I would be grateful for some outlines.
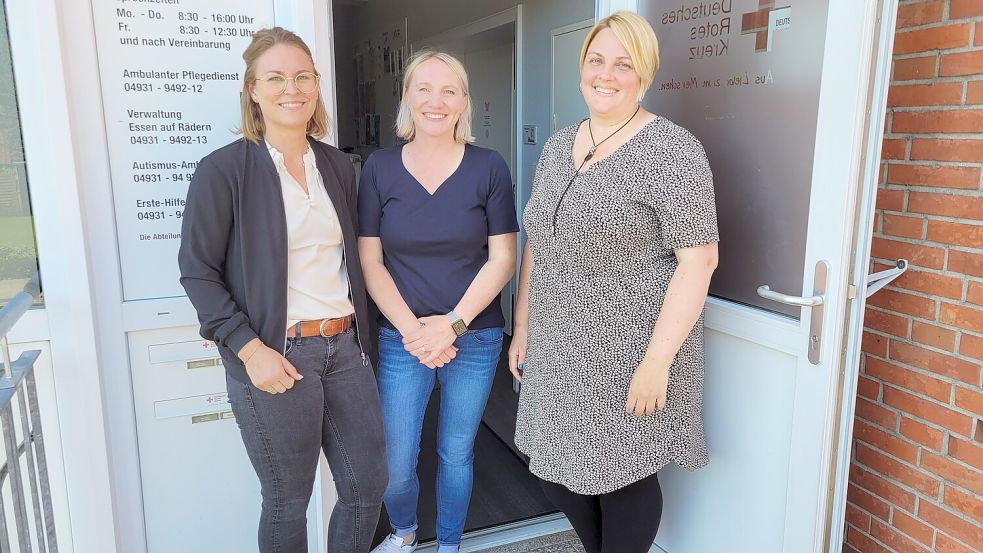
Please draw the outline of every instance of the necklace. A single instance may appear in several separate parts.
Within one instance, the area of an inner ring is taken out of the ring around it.
[[[591,122],[590,118],[587,118],[588,130],[592,145],[587,154],[578,171],[578,174],[586,161],[590,160],[594,155],[598,147],[620,131],[631,122],[640,110],[640,104],[630,117],[613,132],[599,142],[595,141],[592,131]]]
[[[588,125],[589,134],[592,145],[589,149],[584,159],[575,171],[561,194],[553,213],[552,222],[552,227],[553,235],[555,236],[557,216],[562,202],[575,179],[580,175],[582,170],[587,162],[592,159],[598,147],[611,138],[629,124],[639,112],[641,106],[639,105],[630,117],[615,130],[610,134],[599,142],[595,141],[592,131],[590,117],[585,119]]]

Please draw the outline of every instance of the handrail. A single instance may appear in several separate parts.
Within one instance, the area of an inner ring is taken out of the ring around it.
[[[22,553],[57,553],[58,549],[54,523],[54,516],[34,373],[35,363],[40,355],[40,350],[24,351],[16,361],[12,361],[6,335],[41,294],[37,274],[0,311],[0,351],[3,363],[0,385],[0,449],[2,464],[0,468],[0,551],[11,551],[11,536]],[[8,484],[12,497],[3,497],[3,490]],[[11,519],[5,511],[6,504],[12,507]],[[36,542],[31,542],[32,534]]]

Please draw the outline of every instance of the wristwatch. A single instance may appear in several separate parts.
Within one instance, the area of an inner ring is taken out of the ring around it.
[[[447,315],[451,323],[451,327],[458,338],[468,331],[468,327],[461,317],[457,314],[455,310],[451,310]]]

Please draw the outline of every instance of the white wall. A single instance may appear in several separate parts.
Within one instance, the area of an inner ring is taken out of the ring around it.
[[[550,66],[551,30],[595,17],[595,2],[591,0],[535,0],[523,4],[523,20],[522,37],[524,52],[522,63],[522,79],[523,93],[521,98],[523,119],[521,125],[536,125],[538,129],[538,145],[518,144],[522,151],[516,177],[520,185],[518,190],[520,210],[529,198],[532,181],[543,143],[548,138],[550,129]],[[571,52],[572,57],[579,54]]]

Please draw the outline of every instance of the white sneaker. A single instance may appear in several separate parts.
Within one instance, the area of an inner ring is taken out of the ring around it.
[[[391,533],[382,543],[371,551],[371,553],[410,553],[416,550],[418,546],[417,542],[415,541],[411,544],[404,543],[403,538],[395,535],[395,533]]]

